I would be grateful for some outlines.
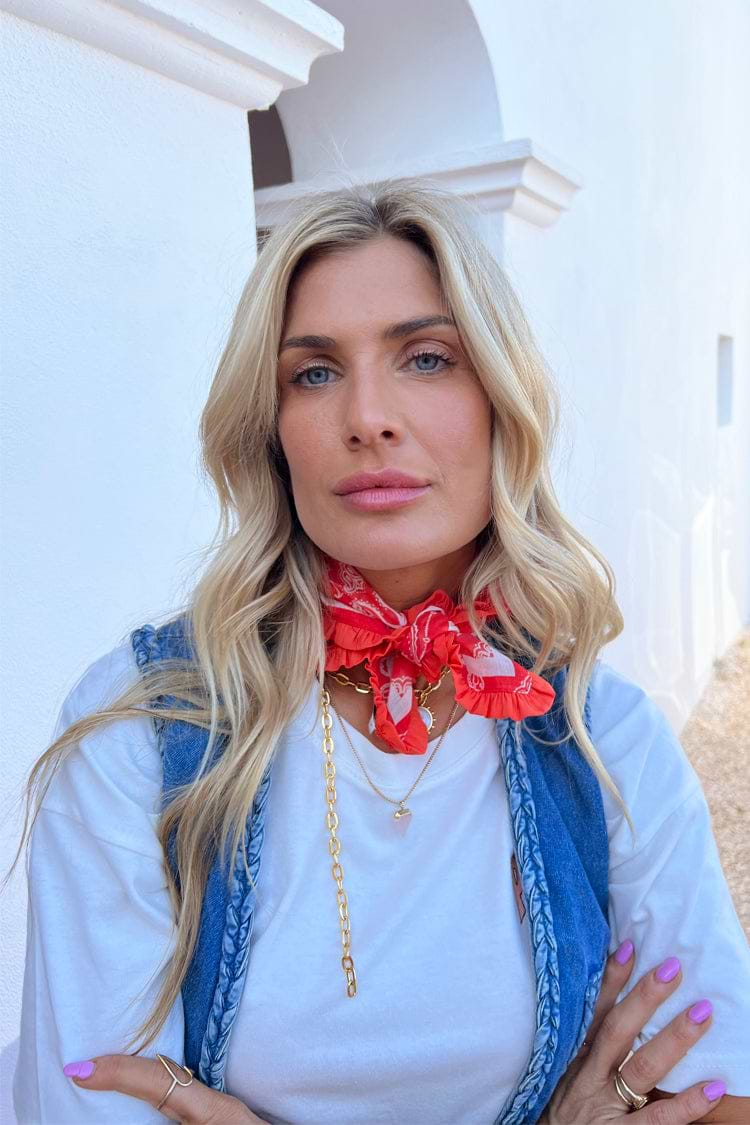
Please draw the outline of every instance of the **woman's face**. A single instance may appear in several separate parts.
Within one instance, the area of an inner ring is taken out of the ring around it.
[[[474,554],[474,539],[490,520],[491,406],[462,349],[456,329],[451,323],[399,328],[404,322],[429,317],[449,317],[427,257],[412,243],[386,236],[314,261],[300,272],[289,294],[279,356],[279,439],[288,463],[297,515],[307,535],[329,556],[357,567],[384,597],[398,574],[397,589],[416,600],[443,584],[452,591]],[[387,469],[402,471],[426,485],[407,502],[396,505],[381,491],[341,496],[335,489],[351,474]],[[299,340],[312,335],[330,338],[326,341]]]

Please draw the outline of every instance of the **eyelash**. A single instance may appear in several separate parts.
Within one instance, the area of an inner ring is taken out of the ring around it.
[[[308,389],[326,386],[328,384],[321,384],[309,385],[300,383],[300,379],[307,371],[320,369],[333,370],[328,364],[313,362],[295,372],[289,379],[289,383],[294,384],[298,384]],[[419,351],[407,357],[407,362],[411,362],[420,356],[433,356],[442,360],[446,367],[451,367],[456,363],[448,356],[434,349],[430,348]],[[438,373],[438,368],[435,372],[427,371],[423,371],[419,373],[429,375]]]

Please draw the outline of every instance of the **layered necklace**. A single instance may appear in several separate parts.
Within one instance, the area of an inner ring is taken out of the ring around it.
[[[489,644],[470,627],[466,606],[455,603],[446,591],[438,589],[421,602],[403,611],[390,607],[356,568],[326,556],[322,604],[327,656],[321,679],[324,769],[327,809],[328,849],[333,861],[331,871],[336,884],[342,946],[341,965],[345,975],[347,996],[357,995],[357,981],[351,951],[351,929],[341,862],[333,752],[331,697],[325,685],[325,674],[364,693],[373,692],[374,706],[369,726],[393,751],[413,755],[425,754],[435,715],[425,701],[450,669],[454,678],[455,700],[451,714],[437,744],[408,793],[400,801],[389,798],[373,784],[340,718],[339,722],[370,785],[380,797],[396,807],[391,821],[404,830],[412,821],[412,813],[406,803],[439,750],[459,704],[469,712],[487,717],[519,719],[548,712],[556,695],[548,681],[526,669]],[[484,589],[473,605],[479,622],[497,615],[489,591]],[[364,662],[370,686],[351,681],[341,669],[355,667]],[[417,690],[415,682],[421,673],[429,685]]]
[[[357,978],[351,951],[351,929],[348,906],[348,897],[343,885],[344,870],[339,858],[341,846],[337,833],[339,821],[336,809],[336,768],[333,760],[334,744],[331,733],[332,725],[331,707],[333,709],[369,784],[377,794],[390,803],[398,806],[393,815],[393,821],[403,834],[411,822],[412,814],[405,802],[409,798],[434,758],[450,726],[458,704],[454,702],[448,721],[433,751],[408,792],[400,801],[395,801],[384,794],[371,780],[338,713],[333,706],[328,689],[324,685],[321,690],[322,724],[324,732],[322,749],[325,757],[324,772],[326,791],[327,814],[326,821],[329,833],[328,850],[332,858],[331,873],[337,888],[337,899],[342,949],[340,963],[345,976],[346,995],[353,998],[357,992]]]
[[[445,727],[435,747],[411,787],[401,800],[395,800],[387,796],[373,782],[352,741],[350,736],[329,695],[328,701],[336,716],[352,751],[370,787],[383,799],[397,808],[392,817],[404,832],[411,820],[412,812],[405,804],[422,778],[437,753],[450,726],[459,703],[454,703]],[[429,684],[424,688],[416,690],[419,706],[419,712],[429,733],[433,729],[435,715],[425,702],[428,696],[440,686],[445,675],[450,669],[446,664],[442,670],[439,680],[434,684]],[[354,687],[359,694],[372,694],[372,687],[350,680],[344,673],[329,673],[333,679],[342,684]],[[375,732],[374,709],[368,727],[371,734]]]

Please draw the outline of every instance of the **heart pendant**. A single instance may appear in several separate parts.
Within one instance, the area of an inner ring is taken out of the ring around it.
[[[411,810],[405,807],[402,802],[400,807],[394,812],[393,817],[394,825],[401,836],[405,834],[412,821],[412,817]]]

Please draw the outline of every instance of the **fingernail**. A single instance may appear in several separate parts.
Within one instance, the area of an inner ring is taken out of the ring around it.
[[[655,973],[655,978],[662,983],[671,982],[681,969],[680,961],[675,957],[670,957],[659,966]]]
[[[632,955],[634,948],[632,941],[628,940],[622,941],[615,954],[615,960],[622,965],[626,964]]]
[[[703,1087],[703,1093],[709,1101],[716,1101],[726,1093],[726,1084],[722,1081],[718,1080],[710,1083]]]
[[[689,1018],[695,1023],[699,1024],[705,1021],[711,1014],[713,1009],[710,1000],[706,999],[702,999],[694,1004],[688,1011]]]
[[[69,1077],[75,1077],[85,1079],[89,1078],[93,1073],[95,1069],[95,1063],[89,1059],[84,1061],[77,1061],[66,1064],[63,1068],[64,1074]]]

